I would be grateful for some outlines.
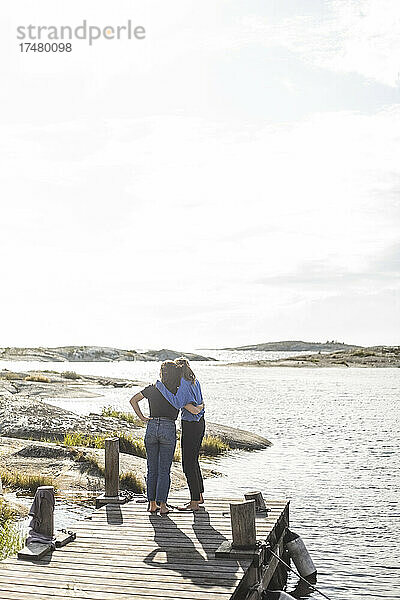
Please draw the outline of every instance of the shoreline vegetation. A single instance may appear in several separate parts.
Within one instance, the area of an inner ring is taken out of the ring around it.
[[[268,368],[279,367],[310,368],[330,368],[334,367],[339,368],[400,368],[400,346],[376,346],[372,347],[361,347],[345,350],[341,350],[329,353],[321,352],[305,355],[293,356],[272,360],[259,360],[230,363],[224,366],[237,367],[264,367]]]
[[[23,545],[23,536],[19,530],[17,521],[18,517],[18,513],[0,494],[0,561],[13,554],[19,551]]]
[[[144,491],[146,464],[144,442],[145,427],[137,422],[132,413],[115,410],[109,406],[103,406],[102,414],[79,415],[68,410],[46,403],[46,400],[103,397],[114,388],[127,388],[127,399],[147,383],[123,379],[83,375],[70,371],[59,373],[51,370],[18,372],[5,369],[0,372],[0,474],[8,491],[31,492],[40,477],[53,481],[60,494],[79,493],[87,497],[104,490],[104,438],[116,435],[120,438],[120,488],[140,493]],[[242,430],[208,422],[202,454],[205,458],[221,455],[233,449],[260,450],[272,445],[265,438]],[[179,463],[179,444],[172,468],[172,489],[178,489],[187,485]],[[203,470],[205,477],[220,475],[209,461]]]

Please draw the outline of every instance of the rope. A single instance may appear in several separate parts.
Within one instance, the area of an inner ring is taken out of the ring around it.
[[[286,568],[292,572],[308,585],[312,590],[317,592],[327,599],[328,600],[332,600],[332,599],[313,585],[306,579],[300,575],[297,571],[293,569],[284,561],[278,555],[274,553],[268,545],[264,545],[268,548],[270,553],[282,563]]]

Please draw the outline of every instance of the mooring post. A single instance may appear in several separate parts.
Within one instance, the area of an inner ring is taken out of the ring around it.
[[[30,523],[30,528],[25,547],[18,552],[18,559],[39,560],[54,549],[55,545],[54,528],[54,519],[55,495],[53,486],[39,486],[36,491],[34,500],[29,513],[32,519]]]
[[[254,500],[247,500],[241,503],[230,503],[230,510],[232,533],[232,548],[242,549],[245,548],[253,548],[256,544],[256,532],[255,517],[256,513]]]
[[[255,507],[256,513],[259,512],[265,512],[267,511],[264,499],[262,493],[259,491],[251,491],[253,492],[249,492],[244,495],[246,500],[254,500],[255,502]]]
[[[40,510],[41,520],[35,524],[35,532],[52,539],[54,535],[54,519],[55,497],[54,486],[41,486],[37,488],[36,498],[43,498],[40,502]]]
[[[114,437],[105,439],[105,496],[108,498],[117,498],[119,495],[119,437]]]
[[[119,437],[105,438],[105,493],[97,498],[96,499],[96,509],[107,504],[124,504],[127,500],[127,496],[121,496],[119,492]]]

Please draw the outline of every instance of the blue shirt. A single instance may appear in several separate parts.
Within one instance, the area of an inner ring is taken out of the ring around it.
[[[204,414],[204,409],[197,415],[192,414],[187,410],[183,408],[186,404],[191,403],[197,406],[203,403],[203,399],[200,384],[197,379],[194,384],[181,377],[181,382],[176,394],[175,395],[170,392],[160,380],[156,381],[156,387],[169,402],[173,406],[178,409],[181,409],[181,416],[182,420],[191,421],[199,421]]]

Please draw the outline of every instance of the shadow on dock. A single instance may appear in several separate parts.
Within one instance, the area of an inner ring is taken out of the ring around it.
[[[194,532],[197,539],[198,540],[207,556],[207,560],[213,560],[215,551],[227,538],[218,531],[211,525],[210,518],[210,514],[206,511],[200,511],[202,510],[193,512],[194,522],[192,526]],[[213,542],[213,548],[209,547],[210,538]]]
[[[107,504],[106,507],[106,514],[107,524],[111,525],[122,525],[123,523],[123,518],[122,511],[120,505],[114,504]]]
[[[193,530],[204,554],[196,547],[194,541],[178,527],[176,523],[168,516],[162,517],[155,515],[150,515],[149,519],[154,529],[154,540],[158,547],[149,553],[143,561],[147,564],[156,567],[164,567],[168,564],[183,577],[191,580],[197,585],[204,587],[215,587],[215,582],[206,578],[202,579],[199,576],[201,571],[209,572],[217,567],[209,562],[215,559],[214,552],[226,538],[210,524],[210,515],[205,511],[193,512],[194,517]],[[226,565],[231,567],[229,571],[229,576],[236,574],[240,564],[236,561],[229,561]],[[159,553],[165,555],[165,560],[161,561],[156,558]],[[224,582],[222,578],[217,585],[224,587]],[[232,582],[227,582],[225,587],[230,587]]]

